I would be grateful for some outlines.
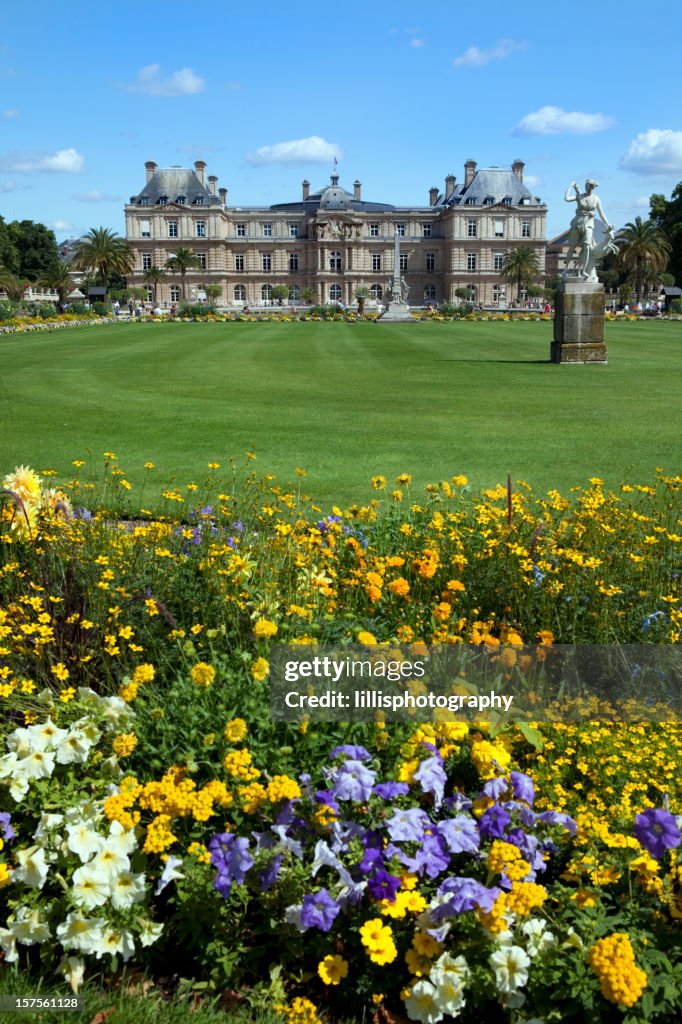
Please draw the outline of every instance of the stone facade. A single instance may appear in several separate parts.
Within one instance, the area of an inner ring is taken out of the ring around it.
[[[146,165],[146,186],[125,206],[126,238],[134,254],[134,268],[128,283],[146,286],[159,305],[204,298],[206,284],[220,286],[219,305],[259,305],[271,302],[275,285],[287,285],[291,301],[301,300],[308,289],[314,291],[316,301],[355,305],[355,291],[363,286],[371,293],[367,304],[386,302],[393,278],[395,231],[400,235],[400,271],[408,290],[411,307],[456,300],[456,289],[470,287],[475,303],[504,307],[515,295],[499,274],[506,251],[523,244],[535,250],[544,277],[546,205],[523,184],[524,163],[516,160],[511,169],[478,167],[469,159],[461,184],[448,174],[443,191],[431,187],[428,206],[401,207],[362,199],[360,181],[354,181],[352,193],[340,187],[338,174],[332,174],[329,185],[313,193],[304,180],[300,200],[266,207],[228,206],[227,192],[213,175],[206,178],[206,163],[197,160],[193,168],[160,168],[150,160]],[[170,274],[155,286],[144,278],[152,266],[163,268],[178,248],[191,249],[202,264],[182,276]]]

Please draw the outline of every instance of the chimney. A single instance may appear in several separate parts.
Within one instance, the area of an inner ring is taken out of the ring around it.
[[[227,206],[227,189],[223,187],[219,189],[220,202],[223,206]]]
[[[218,179],[216,175],[212,175],[208,177],[209,189],[210,193],[215,196],[217,193],[217,183]]]
[[[354,200],[359,201],[361,200],[361,181],[355,180],[353,184],[354,190]]]
[[[454,190],[456,178],[453,174],[449,174],[445,180],[445,194],[446,198],[451,195]]]
[[[523,182],[523,174],[525,165],[524,162],[517,158],[512,165],[512,169],[519,181]]]
[[[438,198],[439,192],[438,188],[434,186],[429,189],[429,206],[435,206],[437,202]]]
[[[202,160],[197,160],[194,165],[196,174],[202,186],[206,184],[205,180],[206,162]]]
[[[155,173],[157,169],[157,164],[152,161],[148,161],[145,163],[146,173],[146,181],[147,183],[151,180]]]
[[[310,183],[307,179],[302,182],[302,197],[303,201],[307,200],[309,196],[310,187]]]
[[[471,183],[476,173],[476,169],[477,163],[472,159],[468,159],[465,163],[464,167],[465,169],[465,180],[464,184],[467,188]]]

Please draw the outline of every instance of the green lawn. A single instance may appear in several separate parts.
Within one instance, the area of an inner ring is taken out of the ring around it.
[[[386,324],[292,323],[139,324],[0,337],[0,477],[18,463],[57,470],[66,479],[72,472],[71,459],[91,457],[98,465],[103,451],[114,451],[133,484],[143,479],[143,462],[153,460],[161,481],[181,484],[205,478],[207,462],[257,452],[255,467],[286,481],[298,466],[308,470],[307,489],[322,500],[344,503],[366,499],[371,475],[411,472],[417,484],[465,473],[476,488],[505,480],[508,472],[538,488],[568,488],[598,474],[610,484],[650,477],[656,465],[678,471],[682,420],[682,322],[607,323],[608,366],[557,366],[548,362],[551,323],[514,322]]]

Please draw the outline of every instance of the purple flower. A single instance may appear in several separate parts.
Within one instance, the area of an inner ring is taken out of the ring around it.
[[[378,900],[385,899],[393,902],[401,883],[400,879],[381,868],[369,879],[367,887],[368,891],[373,899]]]
[[[494,800],[496,800],[505,793],[507,792],[509,785],[505,777],[498,776],[488,780],[484,785],[482,792],[488,797]]]
[[[448,901],[430,911],[430,917],[436,924],[447,917],[456,916],[479,907],[488,913],[501,891],[498,887],[487,888],[474,879],[467,877],[453,877],[443,881],[438,890],[438,895],[442,897],[449,897]]]
[[[441,820],[437,826],[439,833],[445,841],[449,850],[453,853],[476,853],[480,846],[480,836],[475,819],[465,814],[459,814],[454,818]]]
[[[10,814],[7,812],[0,812],[0,827],[2,828],[4,839],[10,842],[15,838],[16,834],[10,823]]]
[[[330,807],[336,814],[340,814],[340,808],[333,795],[331,790],[318,790],[315,794],[315,799],[317,803]]]
[[[538,820],[544,823],[551,824],[560,824],[568,831],[571,836],[575,835],[577,831],[577,823],[567,814],[551,810],[543,812],[538,815]]]
[[[419,782],[423,792],[433,794],[435,807],[440,807],[443,797],[445,785],[447,778],[443,765],[443,758],[438,753],[422,761],[418,769],[414,774],[414,779]]]
[[[224,896],[228,897],[233,883],[242,884],[248,871],[253,865],[254,861],[249,852],[249,840],[245,838],[237,838],[231,833],[215,834],[208,845],[211,861],[218,873],[213,886]]]
[[[360,761],[349,760],[338,769],[332,792],[336,799],[365,802],[369,800],[376,777],[376,773],[368,769]]]
[[[653,858],[660,860],[664,855],[666,850],[675,848],[680,845],[681,837],[675,818],[671,813],[661,808],[647,810],[636,816],[635,836]]]
[[[511,822],[511,816],[503,807],[498,804],[494,804],[486,810],[479,822],[479,828],[481,835],[490,838],[500,838],[504,835],[505,829]]]
[[[343,755],[353,761],[366,761],[371,760],[371,755],[363,745],[344,744],[334,748],[331,753],[331,760]]]
[[[513,771],[510,774],[514,797],[532,806],[535,795],[535,788],[532,779],[527,775],[521,772]]]
[[[451,858],[446,851],[445,841],[436,833],[424,835],[421,849],[415,854],[415,868],[418,873],[425,872],[428,877],[433,879],[447,869]]]
[[[412,841],[419,842],[423,839],[425,830],[432,825],[426,813],[418,808],[398,809],[386,823],[387,830],[391,839],[395,841]]]
[[[281,865],[283,858],[283,854],[278,854],[273,859],[260,874],[259,879],[262,890],[267,892],[277,882]]]
[[[385,800],[391,800],[399,796],[407,795],[409,791],[409,786],[405,783],[390,781],[377,784],[373,787],[373,793]]]
[[[304,896],[301,909],[300,920],[304,928],[317,928],[327,933],[331,928],[335,919],[340,911],[338,903],[333,899],[325,888],[321,888],[317,893]]]

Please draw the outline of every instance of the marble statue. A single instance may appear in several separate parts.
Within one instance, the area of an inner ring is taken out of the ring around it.
[[[595,252],[594,235],[594,225],[597,214],[607,229],[607,245],[611,245],[610,252],[616,251],[613,241],[614,229],[607,219],[603,211],[600,200],[594,193],[599,184],[591,178],[585,182],[585,191],[581,192],[578,185],[575,181],[567,188],[564,198],[566,202],[575,202],[577,207],[576,212],[571,222],[567,242],[566,267],[562,275],[565,279],[569,274],[569,267],[577,248],[580,247],[580,252],[576,259],[576,272],[579,279],[597,282],[596,261],[607,250],[600,247],[600,252]]]

